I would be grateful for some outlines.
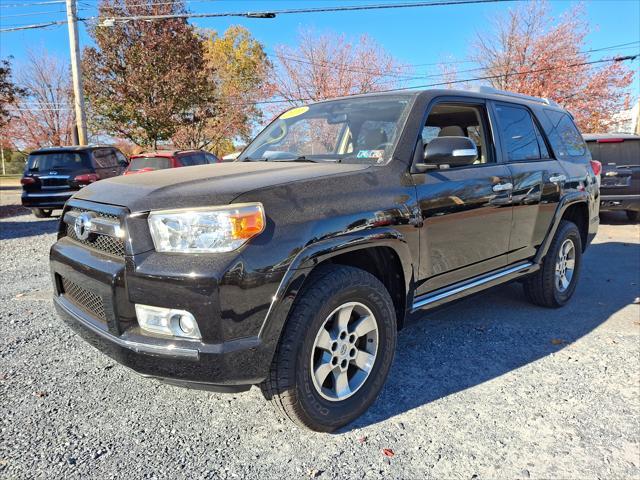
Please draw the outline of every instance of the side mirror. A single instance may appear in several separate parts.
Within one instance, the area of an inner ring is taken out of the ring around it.
[[[424,156],[425,163],[430,163],[440,165],[447,164],[450,166],[459,166],[470,165],[477,159],[478,153],[477,147],[474,141],[467,137],[459,136],[453,136],[449,137],[436,137],[425,147]]]
[[[421,163],[414,163],[414,171],[418,172],[422,172],[433,169],[446,168],[453,166],[459,166],[470,165],[477,159],[478,153],[476,145],[470,138],[461,136],[453,136],[449,137],[437,137],[431,140],[424,149],[424,154]],[[422,148],[421,140],[418,144],[418,148]],[[416,157],[418,156],[418,152],[416,152]],[[420,159],[415,160],[420,161]]]

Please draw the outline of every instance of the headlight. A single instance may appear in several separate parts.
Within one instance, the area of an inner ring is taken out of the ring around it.
[[[215,207],[151,212],[148,218],[148,222],[156,251],[161,252],[200,253],[227,252],[237,249],[253,237],[261,233],[265,227],[265,218],[263,208],[260,203],[250,203]]]

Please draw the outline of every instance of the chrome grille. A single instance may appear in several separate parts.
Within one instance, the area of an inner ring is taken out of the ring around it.
[[[61,279],[62,283],[64,297],[102,322],[106,322],[106,315],[102,298],[96,294],[62,277]]]
[[[77,237],[74,229],[74,225],[67,223],[65,232],[68,237],[74,241],[83,244],[90,248],[101,251],[114,256],[124,257],[125,253],[125,247],[123,239],[100,234],[91,234],[86,240],[82,240]],[[117,216],[98,212],[93,212],[101,217],[118,221],[119,220]],[[73,208],[69,210],[81,213],[88,210]]]

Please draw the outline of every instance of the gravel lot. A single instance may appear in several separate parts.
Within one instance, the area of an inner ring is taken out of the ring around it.
[[[586,255],[582,277],[573,301],[563,310],[548,310],[528,305],[518,284],[503,287],[440,311],[401,332],[395,363],[383,394],[365,416],[339,433],[331,435],[302,431],[277,419],[256,388],[244,394],[228,395],[186,390],[143,379],[97,352],[74,335],[53,313],[47,258],[58,220],[38,220],[19,207],[19,189],[0,185],[0,253],[2,258],[0,300],[0,477],[9,478],[427,478],[640,478],[640,291],[640,226],[623,223],[623,216],[605,215],[598,237]],[[384,447],[396,453],[390,458],[381,454]]]

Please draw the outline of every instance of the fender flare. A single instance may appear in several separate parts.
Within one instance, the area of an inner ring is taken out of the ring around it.
[[[294,258],[282,279],[264,320],[258,335],[264,346],[270,349],[274,353],[284,327],[296,297],[311,272],[321,263],[331,258],[344,253],[375,247],[389,247],[399,256],[405,280],[405,287],[409,292],[414,278],[414,267],[408,244],[401,232],[389,227],[358,231],[325,239],[307,245]]]
[[[583,202],[588,208],[589,196],[586,191],[573,191],[563,196],[558,204],[552,221],[546,236],[534,258],[534,263],[540,264],[547,253],[564,214],[569,207]]]

